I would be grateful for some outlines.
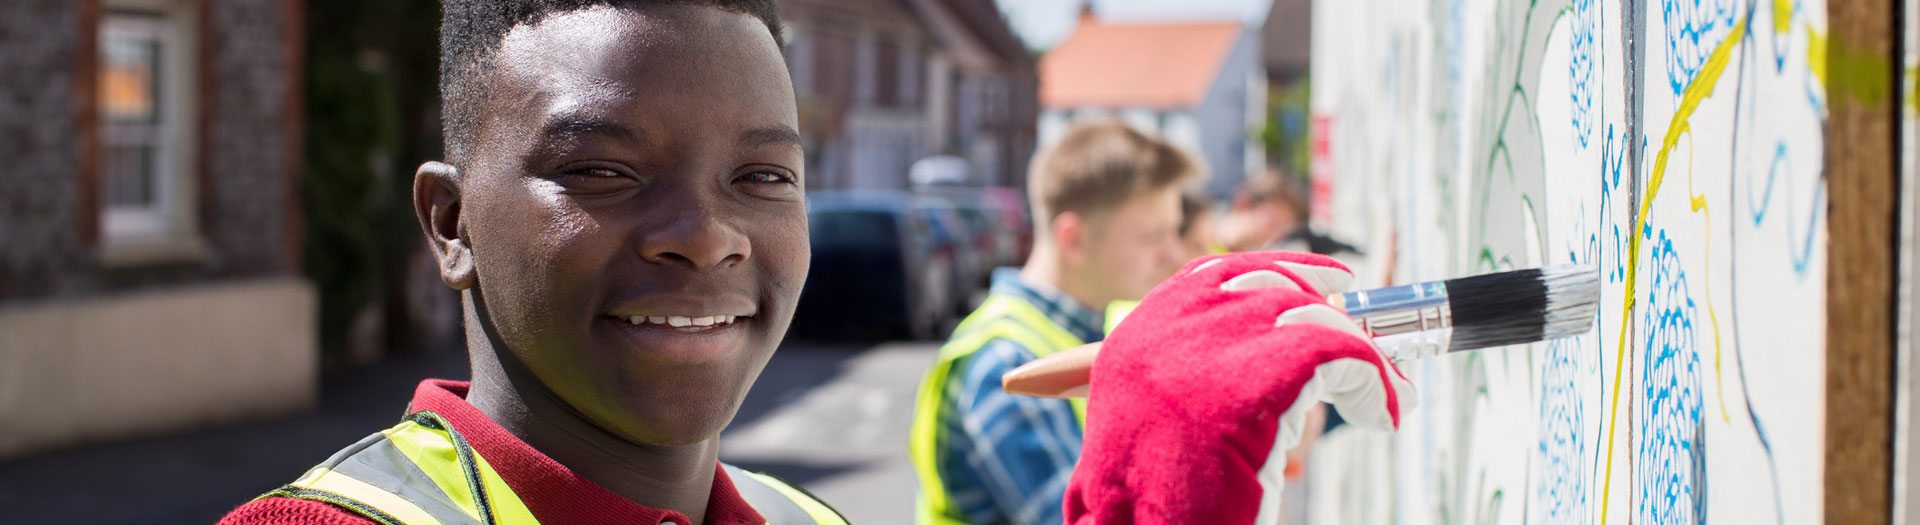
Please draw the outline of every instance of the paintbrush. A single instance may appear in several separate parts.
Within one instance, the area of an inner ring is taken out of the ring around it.
[[[1591,327],[1598,312],[1600,284],[1597,269],[1582,265],[1565,265],[1495,273],[1354,292],[1328,298],[1330,304],[1344,309],[1367,332],[1373,335],[1376,346],[1391,360],[1401,361],[1458,351],[1539,342],[1583,333]]]
[[[1346,293],[1328,298],[1331,305],[1344,309],[1373,339],[1377,348],[1391,361],[1404,361],[1459,351],[1538,342],[1581,334],[1591,328],[1598,314],[1600,283],[1597,269],[1583,265],[1563,265],[1480,275]],[[1059,352],[1016,368],[1003,375],[1003,387],[1008,393],[1045,397],[1083,397],[1099,342]]]

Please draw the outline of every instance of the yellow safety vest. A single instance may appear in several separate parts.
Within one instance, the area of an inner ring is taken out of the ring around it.
[[[1140,301],[1123,300],[1110,303],[1105,313],[1104,330],[1104,334],[1111,334],[1121,322],[1126,317],[1140,305]]]
[[[997,294],[989,296],[983,304],[956,327],[952,339],[940,349],[935,363],[923,379],[918,392],[909,445],[910,458],[921,481],[921,493],[917,502],[916,521],[923,525],[967,524],[952,503],[938,472],[941,448],[939,432],[943,399],[950,372],[957,361],[974,353],[994,339],[1008,339],[1022,345],[1040,357],[1085,344],[1070,332],[1054,323],[1043,313],[1026,300],[1010,296]],[[1084,425],[1085,399],[1072,399],[1071,403],[1078,420]]]
[[[349,446],[287,485],[257,498],[284,497],[327,502],[384,525],[537,524],[530,510],[493,469],[444,418],[430,411],[415,412],[398,424]],[[744,499],[771,524],[846,525],[843,517],[806,493],[774,477],[721,464]]]

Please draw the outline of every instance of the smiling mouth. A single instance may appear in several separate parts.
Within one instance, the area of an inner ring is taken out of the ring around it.
[[[728,315],[718,316],[635,316],[623,317],[630,324],[636,326],[670,328],[687,332],[696,332],[723,328],[733,325],[740,317]]]

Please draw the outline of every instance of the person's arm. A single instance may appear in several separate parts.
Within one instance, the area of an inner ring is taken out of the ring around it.
[[[1325,300],[1325,294],[1343,292],[1353,275],[1332,258],[1307,254],[1271,252],[1226,255],[1197,260],[1155,289],[1103,343],[1060,352],[1006,377],[1010,389],[1046,395],[1089,395],[1085,453],[1073,476],[1064,504],[1064,517],[1074,523],[1276,523],[1287,450],[1300,442],[1310,414],[1322,400],[1332,401],[1356,426],[1392,430],[1417,398],[1406,379],[1376,350],[1367,334]]]
[[[1067,400],[1010,395],[1001,388],[999,378],[1006,372],[1033,359],[1033,352],[1010,340],[995,340],[984,346],[955,371],[962,379],[947,424],[956,439],[949,440],[949,457],[965,462],[952,469],[961,483],[948,482],[954,498],[968,517],[977,522],[1003,522],[1024,525],[1044,525],[1061,523],[1061,503],[1072,469],[1079,457],[1082,431],[1071,404]]]

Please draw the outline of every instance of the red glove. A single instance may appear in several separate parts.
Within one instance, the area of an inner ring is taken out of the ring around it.
[[[1323,294],[1343,293],[1353,274],[1331,258],[1308,254],[1265,252],[1221,255],[1196,260],[1153,290],[1104,342],[1092,367],[1084,450],[1065,495],[1064,516],[1069,523],[1276,523],[1286,450],[1299,441],[1306,413],[1321,400],[1331,401],[1353,424],[1385,430],[1396,429],[1400,412],[1411,408],[1416,397],[1404,377],[1374,348],[1369,337],[1344,314],[1326,304]]]

